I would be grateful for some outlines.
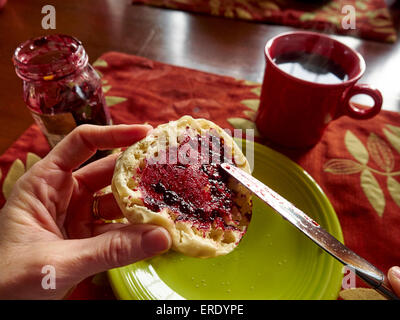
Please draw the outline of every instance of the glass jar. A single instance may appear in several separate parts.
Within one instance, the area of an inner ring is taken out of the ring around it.
[[[88,61],[88,57],[80,41],[73,37],[65,35],[50,35],[31,39],[18,46],[14,53],[13,60],[17,75],[23,80],[23,99],[30,110],[35,121],[46,137],[51,147],[55,146],[60,140],[77,126],[83,124],[107,125],[111,124],[111,120],[102,91],[100,78]]]

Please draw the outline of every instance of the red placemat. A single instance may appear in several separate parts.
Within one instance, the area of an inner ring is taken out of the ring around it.
[[[383,110],[376,118],[363,121],[357,121],[347,117],[342,117],[329,125],[322,139],[314,148],[303,152],[284,150],[280,150],[306,169],[322,188],[335,208],[343,230],[345,243],[352,249],[385,272],[392,266],[400,263],[400,231],[400,114]],[[139,123],[148,122],[154,126],[168,121],[177,119],[186,114],[210,119],[224,128],[254,128],[254,116],[259,104],[260,84],[256,83],[169,65],[143,58],[115,52],[105,54],[94,63],[102,76],[107,100],[114,123]],[[50,148],[36,125],[32,125],[0,158],[1,179],[0,208],[4,203],[7,195],[13,183],[35,160],[46,155]],[[77,286],[70,298],[79,299],[108,299],[114,297],[105,277],[101,274],[87,279]],[[258,142],[265,143],[262,139],[258,138]],[[357,285],[363,286],[360,280]]]
[[[208,14],[222,17],[262,22],[315,30],[346,35],[350,35],[367,39],[386,42],[396,42],[396,32],[393,26],[393,23],[384,0],[316,0],[312,1],[302,0],[188,0],[132,0],[133,4],[137,3]],[[354,7],[355,19],[355,29],[342,26],[342,20],[347,23],[348,19],[344,19],[349,13],[348,9],[342,9],[347,5]]]

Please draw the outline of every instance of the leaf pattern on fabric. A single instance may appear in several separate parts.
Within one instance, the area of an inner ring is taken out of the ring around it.
[[[365,10],[369,7],[362,1],[357,1],[355,2],[356,8],[357,8],[361,10]]]
[[[258,137],[259,135],[259,133],[254,122],[244,118],[228,118],[227,120],[234,128],[239,129],[245,130],[248,129],[253,129],[254,131],[254,137]]]
[[[400,127],[398,127],[390,125],[387,125],[385,126],[391,130],[385,129],[387,128],[383,129],[383,131],[386,137],[396,151],[400,153]]]
[[[369,202],[378,214],[381,218],[385,208],[386,203],[385,199],[384,194],[378,182],[370,170],[366,169],[361,172],[361,186]]]
[[[28,152],[26,158],[26,167],[20,159],[16,159],[12,164],[9,169],[7,174],[3,182],[2,190],[4,198],[8,199],[13,187],[17,180],[37,162],[42,159],[32,152]],[[0,177],[1,180],[1,174]]]
[[[103,88],[102,89],[103,93],[107,93],[111,88],[111,85],[105,85],[101,87]]]
[[[387,179],[387,187],[390,194],[396,204],[400,207],[400,183],[392,177],[390,175]]]
[[[389,129],[395,134],[400,137],[400,127],[388,124],[385,126]]]
[[[259,0],[255,1],[245,0],[212,0],[200,2],[197,0],[133,0],[133,3],[139,3],[188,11],[197,12],[230,18],[234,18],[271,23],[306,29],[314,29],[325,32],[328,31],[332,33],[347,34],[373,40],[388,42],[395,42],[397,35],[389,10],[385,2],[381,0],[354,0],[349,2],[340,0],[325,1],[318,4],[318,6],[300,6],[289,0]],[[356,20],[356,30],[345,28],[341,23],[346,14],[342,12],[342,7],[347,4],[351,5],[355,8]]]
[[[361,172],[361,171],[366,167],[355,161],[348,159],[331,159],[324,164],[323,171],[338,175],[341,174],[353,174]]]
[[[257,111],[259,107],[260,101],[259,99],[245,99],[247,100],[242,100],[241,103],[250,109],[254,111]]]
[[[105,60],[101,59],[97,59],[92,65],[94,67],[107,67],[108,65],[108,64]]]
[[[105,95],[111,90],[112,86],[108,83],[108,81],[104,79],[101,80],[102,84],[102,90],[105,96],[105,101],[107,106],[110,107],[118,104],[123,102],[127,100],[127,98],[123,97]],[[107,67],[108,65],[107,61],[106,61],[102,59],[97,59],[93,64],[94,67]],[[97,69],[94,70],[98,73],[100,78],[104,78],[102,72]]]
[[[110,107],[123,102],[127,100],[128,99],[124,97],[110,96],[106,96],[105,99],[107,106]]]
[[[240,82],[245,85],[252,86],[258,85],[259,87],[260,83],[248,80],[241,80],[239,79]]]
[[[249,12],[242,8],[239,7],[235,9],[236,14],[239,18],[247,20],[252,20],[253,18],[250,12]]]
[[[303,13],[299,18],[299,20],[303,22],[305,21],[314,20],[316,16],[316,14],[314,13],[305,12],[307,13]]]
[[[34,164],[40,160],[41,160],[41,158],[35,154],[31,152],[29,152],[27,153],[26,164],[26,171],[28,171]]]
[[[220,5],[220,1],[218,0],[210,0],[209,3],[211,11],[211,14],[214,15],[219,15]]]
[[[345,145],[350,154],[358,161],[363,164],[367,164],[369,159],[369,155],[367,150],[361,141],[349,130],[348,129],[345,135]]]
[[[323,167],[324,171],[332,174],[339,175],[355,174],[361,172],[360,179],[360,183],[363,191],[371,205],[381,218],[386,206],[386,201],[384,191],[380,185],[374,175],[387,176],[386,186],[390,196],[397,205],[400,206],[400,183],[393,177],[400,176],[400,171],[393,171],[395,167],[395,158],[390,146],[385,140],[374,133],[370,133],[367,139],[367,149],[363,144],[359,138],[355,134],[348,130],[345,135],[344,141],[346,147],[349,152],[357,161],[349,159],[331,159],[326,162]],[[388,140],[395,149],[400,147],[400,128],[392,125],[386,125],[383,131]],[[368,163],[371,158],[382,171],[369,167]]]
[[[261,86],[257,87],[256,87],[252,89],[251,88],[251,92],[258,96],[261,96]]]
[[[371,133],[368,138],[367,142],[367,146],[369,153],[371,157],[379,167],[387,172],[393,171],[394,165],[394,156],[388,144],[384,140],[380,138],[375,134]]]
[[[5,199],[8,199],[9,196],[15,183],[25,172],[25,167],[23,163],[20,159],[16,159],[12,164],[3,182],[2,191]]]
[[[280,8],[277,4],[272,1],[268,0],[264,1],[259,1],[258,4],[261,8],[266,9],[273,11],[279,11],[280,9]]]
[[[244,110],[243,113],[250,119],[248,120],[255,121],[256,117],[256,112],[251,110]]]

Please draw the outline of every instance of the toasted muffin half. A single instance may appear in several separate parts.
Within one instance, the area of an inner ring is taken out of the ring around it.
[[[230,135],[211,121],[184,116],[178,120],[158,126],[145,138],[126,149],[117,160],[112,182],[112,191],[125,217],[133,224],[153,224],[162,226],[168,230],[172,239],[172,249],[187,255],[197,257],[213,257],[229,253],[237,246],[245,233],[251,218],[252,205],[250,192],[222,169],[220,163],[227,162],[251,173],[248,161]]]

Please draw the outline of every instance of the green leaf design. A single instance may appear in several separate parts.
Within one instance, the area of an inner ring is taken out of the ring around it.
[[[107,67],[108,65],[108,64],[105,60],[101,59],[99,59],[95,61],[92,65],[94,67]]]
[[[371,10],[373,11],[367,11],[365,14],[365,16],[371,19],[373,19],[380,14],[380,12],[376,10]]]
[[[361,172],[365,167],[359,163],[349,159],[331,159],[324,164],[323,170],[330,173],[338,175],[343,174],[353,174]]]
[[[390,27],[392,23],[391,20],[387,19],[372,19],[368,22],[375,27]]]
[[[362,1],[356,1],[356,3],[355,3],[357,8],[361,10],[365,10],[369,7]]]
[[[260,136],[259,135],[258,131],[254,122],[247,119],[241,118],[228,118],[227,120],[234,128],[239,129],[245,130],[248,129],[253,129],[254,131],[254,137]]]
[[[248,80],[241,80],[241,79],[239,80],[243,83],[242,84],[249,86],[260,85],[260,83]]]
[[[27,171],[37,162],[41,160],[41,158],[35,154],[30,152],[27,153],[26,162],[26,171]]]
[[[400,137],[400,127],[388,124],[385,126],[389,129],[395,134]]]
[[[261,96],[261,86],[257,87],[256,87],[252,89],[251,88],[251,92],[257,95],[257,96]]]
[[[238,17],[242,19],[248,20],[252,20],[253,18],[251,14],[252,13],[250,13],[246,10],[239,7],[235,8],[236,13],[237,17]]]
[[[371,157],[379,167],[387,172],[389,172],[393,170],[395,162],[393,154],[389,146],[386,141],[382,139],[372,132],[367,139],[367,147]]]
[[[3,182],[2,190],[3,192],[4,197],[6,200],[9,196],[15,183],[25,172],[25,167],[23,163],[20,159],[16,159],[11,166]]]
[[[394,178],[389,176],[387,180],[387,184],[388,190],[395,203],[400,207],[400,183],[395,180]]]
[[[362,142],[349,130],[348,129],[345,135],[345,145],[350,154],[358,161],[363,164],[367,164],[369,159],[369,155],[367,150],[364,146]]]
[[[392,146],[396,151],[400,153],[400,135],[397,135],[393,133],[393,132],[386,129],[383,129],[383,131],[386,137],[391,144]]]
[[[311,13],[305,12],[307,13],[303,13],[300,17],[299,20],[304,22],[305,21],[313,20],[316,16],[316,14],[315,13]]]
[[[109,85],[105,85],[103,86],[102,87],[103,93],[107,93],[111,88],[113,86]]]
[[[250,109],[254,111],[257,111],[259,107],[260,101],[259,99],[245,99],[247,100],[243,100],[240,102]]]
[[[97,73],[100,78],[104,77],[103,76],[103,73],[96,69],[94,69],[96,73]]]
[[[339,17],[335,16],[330,16],[326,18],[328,21],[335,25],[340,25],[340,21]]]
[[[384,194],[378,182],[370,170],[366,169],[361,172],[361,186],[368,200],[374,209],[381,218],[385,208],[386,203],[385,199]]]
[[[110,107],[123,102],[127,100],[128,99],[124,97],[110,96],[106,96],[105,98],[107,106]]]
[[[244,110],[243,112],[250,120],[254,121],[256,117],[256,112],[251,110]]]

